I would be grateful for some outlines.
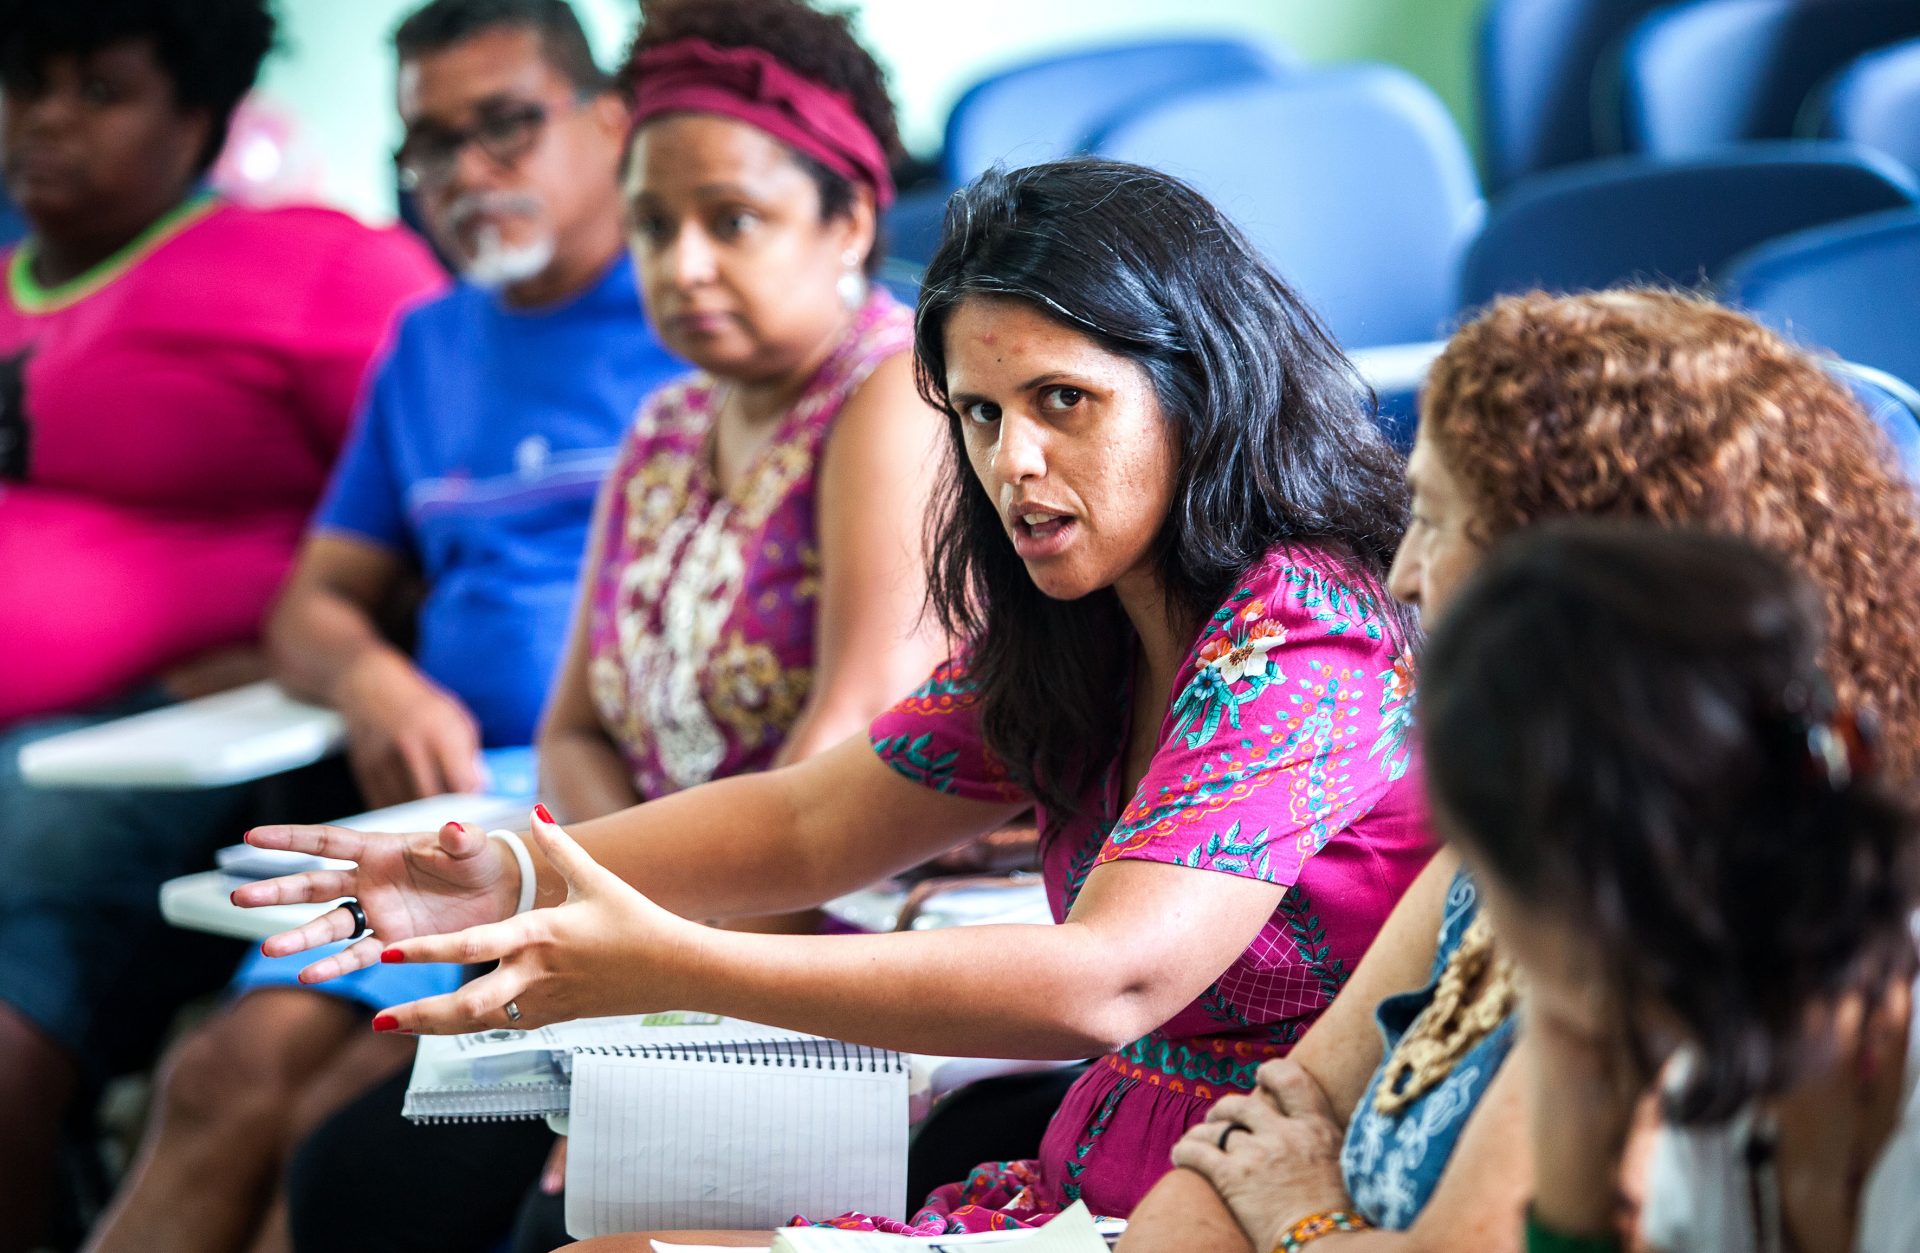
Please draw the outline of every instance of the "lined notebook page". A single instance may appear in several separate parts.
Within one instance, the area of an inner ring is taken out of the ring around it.
[[[781,1226],[798,1213],[828,1217],[849,1210],[891,1214],[903,1205],[906,1191],[907,1079],[904,1067],[831,1069],[826,1058],[806,1058],[812,1065],[773,1066],[584,1053],[575,1057],[566,1188],[566,1227],[575,1238],[623,1232],[693,1228],[764,1229]]]

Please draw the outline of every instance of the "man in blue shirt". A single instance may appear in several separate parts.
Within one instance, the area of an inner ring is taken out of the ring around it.
[[[361,417],[266,632],[275,676],[288,690],[339,709],[348,725],[348,761],[370,807],[483,786],[480,749],[529,745],[568,627],[595,491],[643,395],[684,368],[659,347],[645,319],[624,246],[617,166],[628,117],[564,0],[433,0],[399,27],[399,107],[407,128],[396,166],[434,239],[463,275],[451,291],[406,313],[368,388]],[[292,980],[311,955],[273,962],[254,954],[240,970],[234,1003],[172,1053],[148,1143],[91,1248],[235,1249],[284,1240],[284,1207],[274,1195],[286,1156],[307,1128],[406,1060],[412,1043],[366,1031],[368,1010],[437,991],[417,979],[450,980],[457,968],[377,966],[314,990]],[[412,656],[387,641],[377,625],[384,606],[415,572],[424,586]]]

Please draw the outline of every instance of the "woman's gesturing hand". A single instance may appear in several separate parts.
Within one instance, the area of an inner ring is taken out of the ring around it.
[[[497,968],[452,993],[398,1006],[376,1017],[376,1029],[432,1034],[453,1034],[509,1027],[528,1029],[573,1018],[691,1007],[690,959],[708,930],[658,906],[594,860],[562,828],[536,814],[531,825],[531,837],[568,886],[565,903],[449,934],[424,936],[389,944],[382,961],[479,963],[498,962]]]
[[[1258,1087],[1252,1094],[1222,1098],[1173,1148],[1172,1163],[1198,1172],[1213,1185],[1257,1250],[1273,1248],[1291,1225],[1309,1214],[1350,1208],[1338,1160],[1344,1135],[1317,1081],[1295,1062],[1281,1058],[1265,1063],[1258,1073]]]
[[[467,927],[511,915],[518,896],[520,878],[511,853],[475,826],[450,822],[436,832],[397,835],[323,826],[266,826],[247,832],[246,841],[256,847],[296,851],[355,862],[350,868],[312,871],[241,886],[232,893],[232,902],[245,908],[357,898],[372,933],[367,938],[302,970],[302,982],[320,982],[373,964],[387,942]],[[261,947],[267,956],[286,956],[352,937],[355,924],[348,910],[339,907],[298,928],[269,937]]]

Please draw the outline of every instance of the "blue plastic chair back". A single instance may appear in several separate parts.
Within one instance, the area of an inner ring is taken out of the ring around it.
[[[1920,39],[1913,39],[1864,55],[1845,68],[1809,101],[1801,128],[1820,137],[1845,140],[1882,151],[1906,164],[1910,170],[1920,171]]]
[[[949,185],[960,187],[997,162],[1019,167],[1088,150],[1091,138],[1135,109],[1190,89],[1288,75],[1294,64],[1290,56],[1274,48],[1227,37],[1127,43],[1046,58],[1019,65],[975,83],[948,114],[943,165]]]
[[[1545,169],[1586,161],[1615,150],[1600,144],[1594,123],[1596,109],[1618,110],[1617,102],[1600,102],[1595,93],[1618,85],[1614,75],[1596,73],[1636,22],[1668,0],[1492,0],[1484,13],[1479,34],[1479,96],[1483,162],[1490,191]]]
[[[1622,125],[1628,151],[1671,157],[1690,156],[1732,143],[1791,136],[1803,103],[1819,84],[1855,57],[1875,47],[1920,34],[1920,4],[1909,0],[1699,0],[1661,10],[1642,21],[1628,38],[1620,60]]]
[[[1417,431],[1419,395],[1431,366],[1446,345],[1444,340],[1355,350],[1351,357],[1356,370],[1374,392],[1377,404],[1375,418],[1383,434],[1402,455],[1410,453]]]
[[[1184,96],[1121,123],[1094,142],[1097,153],[1147,165],[1186,179],[1238,223],[1277,270],[1323,318],[1337,339],[1351,347],[1429,339],[1443,330],[1452,312],[1452,284],[1461,249],[1480,221],[1481,204],[1469,153],[1449,114],[1426,86],[1406,72],[1386,66],[1358,65]]]
[[[940,186],[913,190],[900,196],[886,212],[882,224],[888,250],[888,265],[898,262],[911,267],[916,272],[924,268],[937,248],[944,220],[946,206],[952,193],[950,187]]]
[[[1637,157],[1617,158],[1547,173],[1520,185],[1492,205],[1484,231],[1469,250],[1461,273],[1460,304],[1472,309],[1501,294],[1529,290],[1572,291],[1598,289],[1636,280],[1696,286],[1742,250],[1789,232],[1862,214],[1920,205],[1920,187],[1913,175],[1887,157],[1844,144],[1801,142],[1750,145],[1712,158],[1671,162]]]
[[[1730,261],[1719,277],[1723,297],[1787,333],[1848,360],[1886,371],[1920,388],[1920,210],[1875,215],[1793,234],[1760,246]]]

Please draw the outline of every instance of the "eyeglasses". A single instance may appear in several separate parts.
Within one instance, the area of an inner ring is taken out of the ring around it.
[[[488,157],[504,168],[511,168],[533,149],[553,114],[548,104],[536,102],[487,106],[472,126],[456,129],[426,125],[410,132],[394,156],[397,178],[402,191],[413,192],[424,186],[442,183],[450,176],[463,150],[470,144],[477,144]]]

